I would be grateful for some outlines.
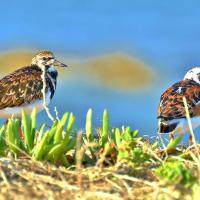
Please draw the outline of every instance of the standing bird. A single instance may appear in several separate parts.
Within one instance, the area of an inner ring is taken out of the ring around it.
[[[23,108],[29,115],[35,106],[37,113],[43,109],[44,109],[43,102],[43,96],[42,92],[43,86],[43,80],[42,78],[43,70],[45,70],[45,78],[46,86],[45,90],[46,96],[46,104],[48,105],[54,94],[56,89],[57,70],[53,66],[66,67],[68,66],[56,60],[52,52],[48,51],[42,51],[35,55],[30,66],[26,66],[15,71],[9,75],[6,76],[0,80],[0,118],[5,118],[7,119],[12,116],[15,118],[21,117],[21,113]]]
[[[178,134],[183,134],[189,131],[188,120],[187,122],[185,108],[183,102],[183,97],[185,97],[187,101],[188,107],[189,112],[193,129],[197,128],[200,124],[200,67],[195,67],[187,72],[183,80],[176,83],[167,89],[162,95],[160,99],[160,103],[158,107],[158,133],[169,133],[171,138],[173,138],[173,134],[177,133]],[[190,146],[192,143],[192,137],[190,134]]]

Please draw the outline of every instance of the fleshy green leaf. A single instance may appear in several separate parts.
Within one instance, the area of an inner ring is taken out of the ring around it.
[[[177,146],[180,142],[182,138],[182,136],[180,135],[175,138],[176,139],[171,140],[167,146],[167,149],[173,149],[177,147]]]
[[[103,117],[102,132],[101,139],[101,143],[103,147],[108,139],[109,131],[109,118],[108,111],[106,110],[104,110]]]
[[[92,109],[89,109],[86,116],[86,126],[85,127],[86,131],[86,135],[87,139],[89,142],[90,143],[92,143],[94,140],[92,129]]]
[[[28,116],[24,110],[22,112],[22,123],[23,127],[24,139],[25,145],[27,145],[28,151],[31,151],[33,147],[34,143],[31,133],[31,120],[29,116]]]

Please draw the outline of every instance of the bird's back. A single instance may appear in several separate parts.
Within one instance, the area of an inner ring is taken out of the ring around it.
[[[196,81],[190,80],[183,80],[177,83],[176,83],[169,88],[162,94],[158,108],[158,120],[159,118],[158,132],[165,133],[174,131],[177,126],[180,122],[181,121],[185,120],[185,108],[183,102],[183,97],[186,97],[187,102],[189,110],[190,116],[193,117],[200,115],[200,108],[198,104],[199,104],[200,100],[200,85],[195,82]]]

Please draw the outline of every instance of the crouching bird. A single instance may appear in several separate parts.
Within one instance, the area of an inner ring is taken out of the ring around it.
[[[187,72],[184,79],[174,84],[170,87],[161,95],[160,102],[158,108],[158,133],[169,133],[171,139],[175,133],[179,134],[183,134],[189,131],[188,120],[187,122],[185,108],[183,102],[183,97],[185,97],[187,101],[188,107],[189,112],[193,129],[197,128],[200,124],[200,67],[195,67]],[[190,146],[192,143],[192,137],[190,134],[189,142],[190,140]]]
[[[7,119],[12,116],[15,118],[20,118],[21,116],[22,109],[26,111],[29,115],[35,106],[37,112],[41,111],[44,107],[43,106],[43,96],[42,92],[43,86],[43,81],[42,77],[43,73],[43,70],[45,70],[45,78],[46,86],[45,90],[46,96],[46,104],[48,105],[54,95],[56,89],[57,73],[55,67],[66,67],[68,66],[56,60],[53,53],[49,51],[42,51],[37,53],[33,58],[30,66],[26,66],[21,68],[6,76],[0,80],[0,118],[4,118]]]

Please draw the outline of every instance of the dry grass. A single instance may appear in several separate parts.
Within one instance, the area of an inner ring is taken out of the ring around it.
[[[0,185],[1,183],[0,192],[0,199],[137,199],[138,196],[142,197],[148,194],[150,199],[152,191],[155,191],[154,181],[157,181],[151,170],[144,171],[139,173],[146,181],[126,175],[130,170],[125,168],[124,169],[113,167],[104,168],[102,171],[97,167],[83,168],[77,172],[74,170],[61,167],[56,167],[46,163],[37,162],[26,158],[17,160],[5,158],[1,158],[0,163],[1,174]],[[80,174],[81,172],[81,185],[78,184],[77,180]]]
[[[0,161],[0,199],[89,199],[99,199],[97,200],[106,199],[110,199],[114,200],[123,199],[174,199],[180,198],[185,199],[192,199],[192,193],[188,193],[187,196],[182,196],[175,186],[171,186],[167,187],[161,184],[155,174],[154,170],[158,165],[158,163],[154,162],[145,163],[135,169],[127,167],[126,165],[120,164],[113,166],[105,167],[101,168],[96,166],[88,167],[83,166],[77,170],[75,165],[68,169],[64,167],[57,167],[48,163],[44,163],[32,160],[25,157],[20,159],[8,158],[1,158]],[[197,173],[196,169],[195,162],[188,162],[187,165]],[[192,192],[189,189],[188,192]]]

